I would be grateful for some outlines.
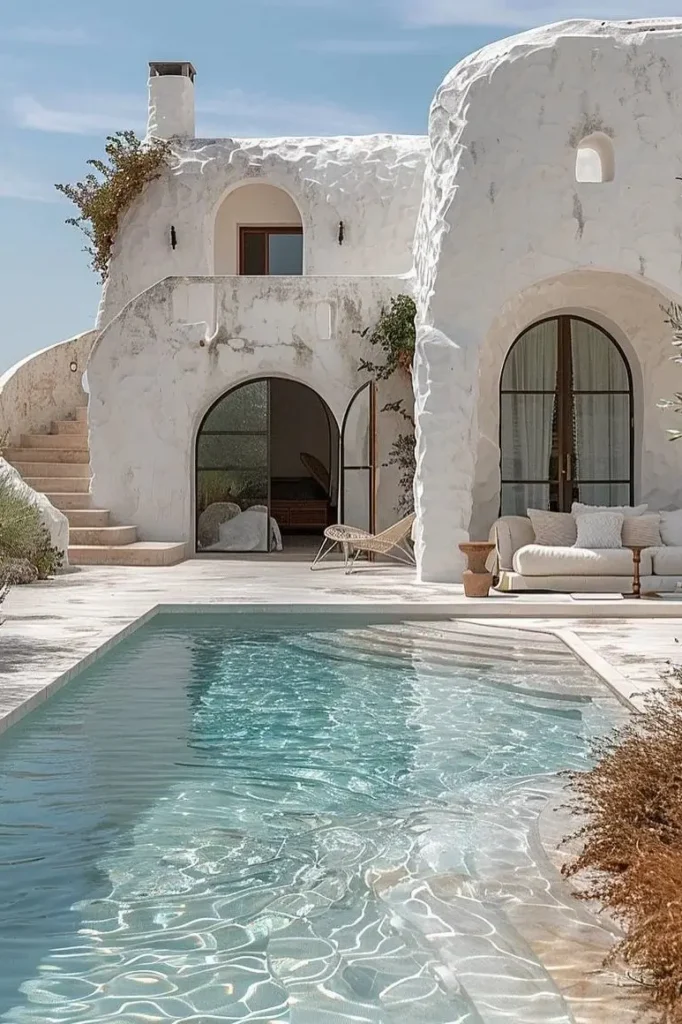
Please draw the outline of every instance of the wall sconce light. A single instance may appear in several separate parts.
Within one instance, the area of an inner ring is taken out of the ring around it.
[[[338,244],[341,245],[343,244],[345,233],[344,222],[341,220],[338,227]]]
[[[77,372],[78,368],[78,365],[76,361],[71,361],[70,366],[71,373],[72,372]]]
[[[170,232],[170,239],[171,245],[173,250],[175,250],[177,246],[177,235],[176,231],[175,226],[171,225]]]

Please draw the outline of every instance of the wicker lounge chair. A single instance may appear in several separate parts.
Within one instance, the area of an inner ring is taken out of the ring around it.
[[[311,566],[312,570],[337,546],[343,548],[344,558],[344,565],[347,573],[351,573],[360,554],[379,554],[405,564],[415,565],[415,557],[407,541],[416,515],[412,513],[379,534],[372,534],[358,528],[340,524],[328,527],[324,530],[324,540]]]

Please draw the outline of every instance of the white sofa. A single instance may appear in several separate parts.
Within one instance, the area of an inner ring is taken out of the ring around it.
[[[540,591],[626,593],[631,591],[633,572],[632,552],[627,548],[618,548],[594,550],[574,547],[544,546],[535,543],[535,535],[529,518],[518,516],[503,516],[494,524],[490,539],[496,543],[497,570],[499,575],[497,589],[504,592],[533,590]],[[682,583],[682,547],[662,546],[642,550],[640,571],[642,592],[675,592]]]

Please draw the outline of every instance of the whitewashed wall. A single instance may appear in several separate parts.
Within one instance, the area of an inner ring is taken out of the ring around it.
[[[191,140],[178,144],[171,168],[149,186],[120,223],[109,275],[100,306],[98,326],[105,326],[133,297],[167,276],[213,275],[214,271],[214,236],[216,217],[224,198],[244,184],[266,183],[284,190],[298,207],[304,230],[304,273],[314,275],[388,275],[409,273],[413,263],[412,248],[428,143],[422,136],[380,136],[304,139],[236,140]],[[173,251],[170,241],[171,225],[176,228],[177,246]],[[344,243],[339,244],[339,222],[344,221]]]
[[[383,304],[405,284],[397,278],[176,278],[157,283],[130,303],[100,334],[88,364],[90,445],[94,505],[111,509],[115,521],[135,523],[141,539],[192,541],[194,525],[193,494],[195,438],[201,420],[212,403],[227,390],[250,378],[272,375],[298,380],[312,388],[325,400],[340,425],[349,400],[366,377],[358,371],[359,359],[371,354],[358,332],[375,321]],[[395,519],[396,473],[381,470],[379,482],[380,527]],[[383,462],[395,430],[395,419],[387,414],[379,418],[379,457]],[[391,381],[391,390],[381,400],[407,391],[407,384]]]
[[[0,377],[0,436],[9,433],[9,442],[15,446],[19,445],[21,434],[49,431],[52,421],[62,419],[72,414],[77,406],[86,404],[81,381],[97,332],[92,330],[32,354],[13,366]]]
[[[660,370],[669,354],[651,293],[621,302],[636,280],[668,297],[681,294],[682,228],[682,139],[678,119],[682,98],[682,22],[646,23],[567,22],[501,41],[467,58],[448,75],[433,101],[430,120],[431,150],[415,244],[419,328],[415,387],[418,421],[417,552],[422,580],[457,580],[464,565],[456,544],[467,537],[476,494],[474,528],[479,534],[489,520],[495,503],[495,425],[490,416],[499,379],[499,359],[480,361],[491,330],[508,334],[494,343],[498,350],[513,343],[521,316],[503,320],[515,297],[542,282],[583,267],[624,276],[599,302],[597,295],[605,279],[595,277],[587,297],[558,289],[539,298],[530,319],[559,310],[558,301],[586,309],[598,307],[624,335],[629,329],[649,382],[642,396],[645,437],[640,493],[664,503],[677,484],[662,485],[667,474],[682,475],[682,449],[670,446],[663,432],[664,416],[650,406],[659,387],[669,393],[679,371],[671,372],[667,388]],[[575,177],[576,149],[581,139],[598,130],[614,141],[615,179],[605,184],[578,184]],[[478,448],[483,448],[481,468],[476,468]],[[486,434],[479,444],[479,419]]]

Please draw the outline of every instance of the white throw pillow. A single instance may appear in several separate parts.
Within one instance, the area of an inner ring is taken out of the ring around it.
[[[669,546],[682,547],[682,510],[660,511],[660,531],[663,544]]]
[[[528,509],[527,513],[532,525],[535,536],[535,543],[542,546],[573,546],[576,540],[577,532],[575,520],[571,513],[560,513],[543,510]]]
[[[659,513],[648,513],[640,516],[625,517],[622,529],[622,546],[661,547],[660,518]]]
[[[636,516],[640,516],[648,511],[648,505],[644,504],[636,506],[596,506],[573,502],[571,509],[571,514],[575,516],[581,514],[601,512],[615,512],[620,513],[625,517]]]
[[[574,547],[588,549],[604,549],[621,548],[621,538],[624,516],[621,512],[602,511],[576,515],[577,537]]]

